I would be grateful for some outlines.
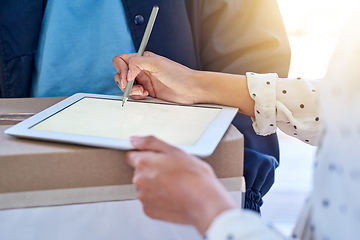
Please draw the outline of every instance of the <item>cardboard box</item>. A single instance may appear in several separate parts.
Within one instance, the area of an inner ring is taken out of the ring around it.
[[[134,171],[124,160],[124,151],[41,141],[16,138],[3,133],[12,124],[16,123],[58,102],[64,98],[34,98],[30,99],[0,99],[0,209],[57,205],[80,203],[136,199],[136,189],[130,182]],[[216,174],[229,191],[245,191],[245,184],[243,176],[243,136],[235,127],[231,125],[216,149],[212,155],[204,159],[214,168]]]

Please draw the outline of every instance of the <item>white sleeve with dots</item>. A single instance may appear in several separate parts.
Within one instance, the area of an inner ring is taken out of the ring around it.
[[[229,210],[222,213],[215,219],[207,231],[205,239],[208,240],[238,240],[242,239],[253,240],[263,239],[272,240],[276,240],[285,239],[283,235],[274,228],[269,225],[267,225],[263,222],[258,214],[252,211],[248,210],[232,209],[234,210]]]
[[[312,145],[316,145],[319,134],[319,121],[320,123],[318,100],[319,95],[318,92],[320,80],[311,80],[300,78],[279,78],[275,73],[266,74],[246,73],[249,92],[251,96],[255,101],[255,116],[253,119],[253,127],[256,133],[260,135],[268,135],[274,133],[277,127],[286,133]]]

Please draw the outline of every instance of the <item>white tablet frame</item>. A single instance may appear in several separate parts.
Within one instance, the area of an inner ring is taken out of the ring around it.
[[[87,97],[94,98],[117,100],[122,100],[122,96],[104,95],[97,94],[77,93],[46,109],[23,121],[11,127],[5,131],[6,134],[18,137],[59,142],[69,143],[90,146],[126,150],[134,149],[129,140],[83,135],[38,130],[30,129],[35,125],[82,99]],[[228,128],[236,114],[238,110],[237,108],[217,105],[203,104],[191,105],[197,107],[212,107],[219,108],[220,112],[218,114],[198,140],[195,145],[177,145],[177,147],[190,154],[202,157],[206,157],[212,154]],[[148,98],[139,101],[172,104],[178,106],[182,104],[171,103],[148,97]]]

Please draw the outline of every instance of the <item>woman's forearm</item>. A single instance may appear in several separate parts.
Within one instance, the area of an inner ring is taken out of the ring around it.
[[[249,93],[247,84],[247,80],[246,76],[242,75],[238,75],[222,73],[201,71],[192,71],[192,78],[194,79],[195,103],[209,103],[235,107],[239,108],[239,112],[247,115],[253,117],[254,115],[254,108],[255,102],[251,97]]]

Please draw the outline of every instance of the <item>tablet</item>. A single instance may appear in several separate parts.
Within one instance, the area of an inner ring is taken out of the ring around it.
[[[132,136],[147,136],[152,135],[189,153],[201,157],[205,157],[211,155],[226,131],[237,112],[237,108],[214,105],[184,105],[162,101],[152,98],[146,98],[142,100],[129,100],[122,108],[122,96],[116,96],[93,94],[78,93],[13,126],[4,132],[12,136],[27,138],[61,142],[125,150],[134,149],[128,139]]]

